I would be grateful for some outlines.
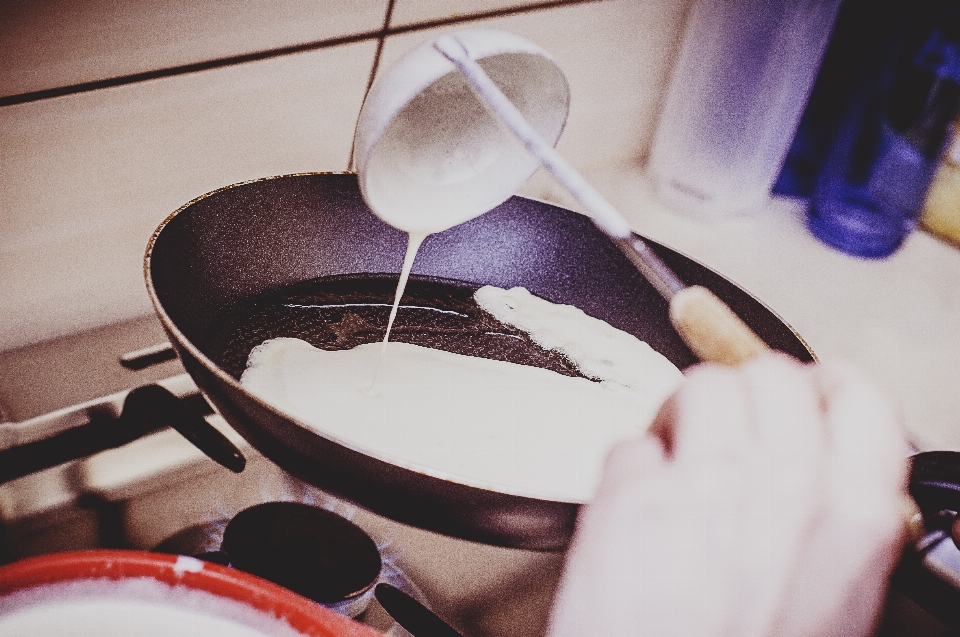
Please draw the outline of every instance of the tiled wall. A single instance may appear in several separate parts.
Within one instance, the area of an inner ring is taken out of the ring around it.
[[[646,152],[689,0],[606,0],[590,2],[538,2],[531,0],[396,0],[392,6],[385,0],[250,3],[237,0],[199,3],[182,0],[84,0],[37,0],[27,3],[0,2],[0,351],[152,312],[142,282],[142,252],[153,229],[168,214],[190,199],[223,185],[257,177],[303,171],[342,170],[347,167],[353,128],[382,41],[381,64],[387,65],[417,43],[453,28],[498,28],[527,37],[554,54],[569,76],[573,97],[570,118],[559,148],[573,163],[588,171],[640,159]]]

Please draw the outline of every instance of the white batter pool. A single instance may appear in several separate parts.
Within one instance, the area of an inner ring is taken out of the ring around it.
[[[664,401],[684,378],[674,365],[639,339],[569,306],[550,303],[519,287],[508,290],[486,286],[474,295],[479,305],[502,322],[527,332],[540,346],[564,353],[589,379],[565,376],[546,369],[468,356],[402,343],[388,343],[373,393],[369,388],[382,351],[379,343],[361,345],[351,350],[324,351],[295,338],[268,340],[252,351],[240,383],[249,391],[319,434],[400,465],[463,483],[524,495],[580,502],[588,501],[595,491],[606,454],[614,442],[643,433]]]

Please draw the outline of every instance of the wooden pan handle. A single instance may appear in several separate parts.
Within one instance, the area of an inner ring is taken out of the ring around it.
[[[768,346],[725,303],[706,288],[701,286],[689,286],[674,295],[670,303],[670,319],[677,332],[692,351],[701,361],[735,366],[769,351]]]

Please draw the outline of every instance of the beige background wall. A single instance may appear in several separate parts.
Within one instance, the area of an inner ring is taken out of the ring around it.
[[[252,178],[301,171],[346,169],[354,125],[373,66],[380,37],[386,34],[382,58],[387,64],[421,41],[450,28],[499,28],[528,37],[554,54],[569,75],[573,96],[571,116],[559,148],[578,166],[588,170],[639,159],[646,152],[689,0],[614,0],[548,3],[517,0],[397,0],[386,26],[387,0],[227,2],[103,0],[39,0],[28,3],[0,2],[0,351],[150,313],[141,270],[142,252],[155,225],[182,204],[216,187]],[[533,194],[550,195],[546,188],[534,181]],[[83,91],[97,81],[108,86]]]

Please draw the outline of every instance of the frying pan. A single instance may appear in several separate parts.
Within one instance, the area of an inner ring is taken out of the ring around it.
[[[415,470],[305,428],[244,390],[224,366],[211,334],[221,317],[237,305],[292,284],[335,275],[399,273],[407,237],[376,218],[362,200],[355,173],[316,173],[265,178],[216,190],[183,206],[160,225],[148,245],[144,271],[153,304],[186,370],[228,423],[265,456],[301,480],[397,521],[463,539],[508,547],[541,550],[563,550],[571,535],[580,503],[529,497]],[[425,240],[413,269],[414,275],[508,288],[521,285],[549,301],[573,305],[645,341],[683,370],[697,360],[671,327],[667,304],[587,217],[540,201],[515,196],[488,213]],[[696,261],[651,241],[652,248],[686,283],[705,286],[727,303],[768,345],[804,361],[814,361],[813,353],[789,325],[751,295]]]

